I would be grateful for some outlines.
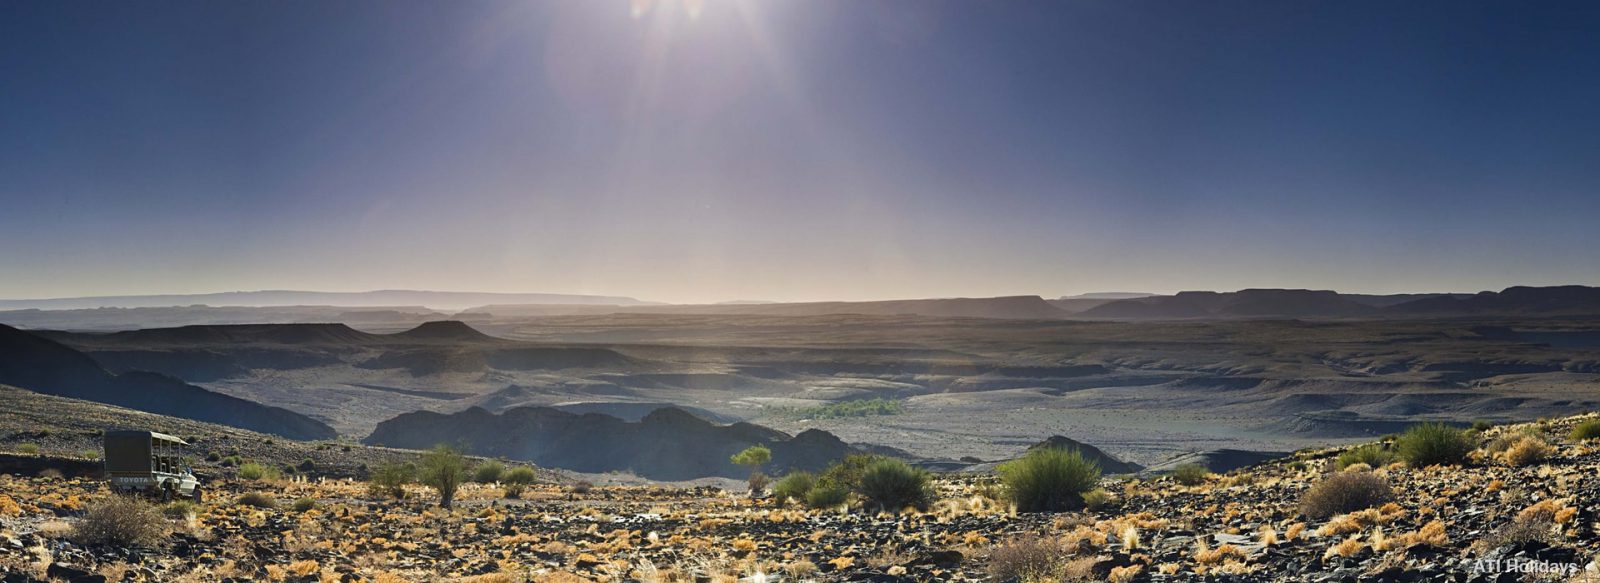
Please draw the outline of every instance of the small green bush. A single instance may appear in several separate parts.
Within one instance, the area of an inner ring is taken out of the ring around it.
[[[221,454],[215,451],[210,451],[212,452],[208,452],[204,459],[208,462],[214,463],[219,462],[223,459]]]
[[[1394,462],[1397,458],[1396,454],[1379,444],[1369,444],[1346,451],[1338,455],[1335,461],[1335,467],[1340,470],[1356,464],[1365,464],[1372,468],[1381,468]]]
[[[161,512],[156,506],[134,497],[122,496],[113,496],[90,506],[83,518],[73,525],[70,538],[81,545],[107,545],[121,547],[152,546],[163,540],[167,534],[168,525]]]
[[[1394,493],[1386,481],[1374,474],[1362,472],[1340,472],[1329,475],[1306,492],[1301,499],[1301,512],[1312,518],[1323,518],[1373,507],[1394,500]]]
[[[473,472],[473,481],[479,483],[488,484],[501,481],[502,477],[505,472],[505,466],[497,461],[490,460],[483,462],[476,466]]]
[[[882,459],[867,467],[861,478],[860,488],[857,492],[868,503],[884,511],[897,512],[906,508],[927,509],[934,497],[931,486],[931,477],[927,472],[895,459]]]
[[[40,445],[33,443],[22,443],[17,446],[17,451],[23,454],[30,455],[37,455],[41,450]]]
[[[315,509],[318,503],[315,499],[308,497],[303,497],[296,500],[291,507],[295,512],[306,512]]]
[[[441,444],[422,456],[419,462],[417,476],[419,482],[435,489],[440,497],[440,507],[448,509],[452,507],[455,493],[467,477],[466,459],[454,448]]]
[[[277,480],[281,475],[279,470],[258,463],[250,462],[239,465],[238,474],[239,478],[245,480]]]
[[[405,486],[415,480],[416,469],[414,465],[389,463],[379,465],[370,472],[369,481],[369,493],[376,497],[391,497],[398,500],[405,498],[406,494]]]
[[[1056,512],[1082,509],[1086,505],[1083,495],[1094,489],[1103,473],[1097,463],[1084,457],[1078,450],[1065,448],[1042,448],[1031,451],[1023,458],[1003,464],[997,469],[1012,501],[1020,512]]]
[[[1418,468],[1436,465],[1460,465],[1474,446],[1465,431],[1440,423],[1422,423],[1411,428],[1396,440],[1396,451],[1411,467]]]
[[[591,482],[586,480],[580,480],[569,487],[571,492],[577,494],[586,494],[592,491],[595,485]]]
[[[1488,430],[1494,427],[1493,423],[1489,421],[1480,419],[1472,422],[1471,429],[1472,431],[1480,433]]]
[[[817,481],[819,485],[837,486],[847,491],[859,491],[862,477],[868,467],[877,462],[888,458],[881,456],[869,454],[852,454],[835,463],[825,470]]]
[[[1582,422],[1576,425],[1569,435],[1571,439],[1579,441],[1593,440],[1600,439],[1600,419],[1595,419]]]
[[[1175,481],[1183,485],[1192,486],[1200,484],[1210,477],[1211,473],[1206,467],[1197,463],[1189,463],[1178,466],[1170,473]]]
[[[812,472],[798,471],[791,471],[773,485],[772,492],[776,503],[783,504],[790,500],[805,501],[807,495],[816,484],[816,477]]]
[[[501,479],[508,484],[515,484],[524,486],[533,484],[537,478],[535,471],[531,468],[524,466],[520,466],[507,471]]]
[[[816,509],[830,509],[845,505],[849,502],[850,491],[839,485],[820,482],[807,492],[805,500],[807,506]]]
[[[273,509],[277,508],[278,504],[277,500],[272,495],[260,492],[249,492],[240,496],[235,502],[239,505],[267,509]]]

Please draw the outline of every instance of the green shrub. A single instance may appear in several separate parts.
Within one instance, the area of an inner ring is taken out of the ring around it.
[[[765,487],[769,480],[767,476],[761,472],[761,467],[771,460],[771,450],[764,445],[756,444],[730,457],[730,462],[737,465],[750,466],[752,470],[748,483],[749,491],[752,497],[757,496]]]
[[[168,526],[161,512],[154,505],[134,497],[122,496],[113,496],[90,506],[86,514],[72,528],[70,539],[82,545],[107,545],[120,547],[153,546],[166,538]]]
[[[1480,433],[1488,430],[1494,427],[1493,423],[1489,421],[1480,419],[1472,422],[1471,429],[1472,431]]]
[[[410,463],[404,464],[389,463],[379,465],[370,472],[369,481],[369,492],[376,497],[391,497],[399,500],[405,498],[406,494],[405,486],[415,481],[416,467]]]
[[[1312,518],[1323,518],[1373,507],[1394,500],[1394,493],[1386,481],[1374,474],[1361,472],[1340,472],[1329,475],[1309,489],[1301,498],[1301,512]]]
[[[197,514],[200,508],[198,504],[188,500],[178,500],[166,504],[161,507],[162,514],[168,518],[177,520],[186,518],[189,516]]]
[[[1171,474],[1175,481],[1183,485],[1192,486],[1200,484],[1210,477],[1211,473],[1205,466],[1197,463],[1187,463],[1179,466],[1174,469]]]
[[[586,480],[581,480],[570,486],[570,492],[577,494],[586,494],[592,491],[595,485],[591,482]]]
[[[867,467],[862,475],[860,488],[857,492],[865,501],[881,510],[897,512],[905,508],[927,509],[934,497],[929,473],[897,459],[882,459]]]
[[[825,470],[817,481],[818,485],[836,486],[847,491],[859,491],[862,477],[868,467],[881,460],[888,459],[881,456],[870,454],[852,454],[835,463]]]
[[[1393,463],[1397,458],[1396,454],[1379,444],[1369,444],[1346,451],[1338,455],[1335,461],[1335,467],[1340,470],[1356,464],[1365,464],[1372,468],[1380,468]]]
[[[1466,458],[1473,446],[1465,431],[1440,423],[1422,423],[1411,428],[1396,440],[1396,449],[1401,459],[1405,460],[1411,467],[1418,468],[1434,465],[1460,465]]]
[[[418,466],[418,481],[427,486],[434,488],[440,496],[440,508],[452,508],[454,496],[460,485],[467,477],[466,459],[451,446],[441,444],[422,456]]]
[[[214,463],[219,462],[222,460],[221,454],[215,451],[211,451],[204,457],[205,461]]]
[[[1574,428],[1569,435],[1571,439],[1579,441],[1592,440],[1600,439],[1600,419],[1595,419],[1578,423]]]
[[[1019,512],[1056,512],[1082,509],[1085,505],[1083,495],[1095,488],[1101,476],[1101,469],[1097,463],[1082,456],[1078,450],[1065,448],[1042,448],[1031,451],[1021,459],[1003,464],[997,469],[1012,501]]]
[[[500,482],[505,471],[504,465],[497,461],[490,460],[481,463],[473,470],[473,482],[486,484]]]
[[[783,504],[790,500],[805,501],[807,495],[816,484],[816,477],[812,472],[798,471],[791,471],[778,481],[772,488],[773,497],[778,504]]]
[[[238,474],[239,478],[245,480],[277,480],[281,475],[279,470],[258,463],[250,462],[239,465]]]
[[[41,450],[40,445],[33,443],[22,443],[17,446],[17,451],[23,454],[30,455],[37,455]]]
[[[535,471],[531,468],[524,466],[519,466],[505,473],[502,479],[505,483],[525,486],[533,484],[537,479]]]
[[[839,485],[820,482],[806,493],[805,501],[807,506],[816,509],[830,509],[845,505],[849,502],[850,491]]]
[[[315,509],[317,506],[317,502],[315,499],[307,497],[303,497],[296,500],[291,507],[295,512],[306,512]]]
[[[277,508],[278,504],[277,500],[272,495],[260,492],[249,492],[240,496],[236,501],[238,505],[269,509],[273,509]]]

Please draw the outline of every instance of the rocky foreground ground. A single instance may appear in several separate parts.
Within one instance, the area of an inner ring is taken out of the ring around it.
[[[193,508],[173,507],[154,542],[131,548],[79,544],[73,532],[86,509],[111,496],[99,481],[0,475],[0,567],[6,581],[257,581],[965,581],[1007,578],[1023,564],[1049,563],[1029,580],[1138,581],[1598,581],[1600,441],[1574,442],[1566,434],[1581,417],[1488,430],[1475,437],[1484,445],[1504,435],[1534,432],[1554,447],[1542,461],[1517,467],[1481,449],[1466,466],[1353,468],[1388,481],[1396,494],[1392,503],[1315,520],[1301,514],[1305,490],[1328,476],[1338,450],[1305,451],[1285,459],[1184,485],[1171,478],[1105,481],[1111,500],[1086,512],[1018,514],[1002,501],[992,476],[958,475],[938,478],[939,501],[927,511],[895,515],[839,510],[811,510],[711,488],[535,486],[509,501],[497,485],[468,485],[453,511],[440,510],[428,490],[416,487],[406,502],[371,497],[364,483],[343,479],[255,482],[233,479],[211,488],[208,501]],[[239,496],[259,491],[281,502],[275,509],[240,504]]]

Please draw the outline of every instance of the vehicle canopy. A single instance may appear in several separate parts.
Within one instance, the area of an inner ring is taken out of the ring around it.
[[[187,442],[175,436],[149,431],[108,431],[104,436],[106,471],[114,476],[120,473],[140,473],[147,474],[151,472],[176,473],[182,471],[181,452]]]

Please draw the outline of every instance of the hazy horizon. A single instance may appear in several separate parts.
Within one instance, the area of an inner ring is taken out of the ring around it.
[[[127,4],[14,2],[0,8],[0,233],[0,298],[53,298],[274,289],[336,291],[402,289],[615,295],[672,303],[859,300],[1266,288],[1330,289],[1356,293],[1478,292],[1516,285],[1600,284],[1600,195],[1600,74],[1600,7],[1590,3],[1336,2],[1199,4],[1066,2],[1011,6],[941,0],[860,3],[765,0],[432,3],[409,1],[289,2]]]

